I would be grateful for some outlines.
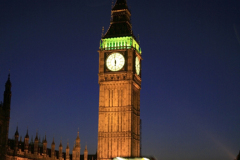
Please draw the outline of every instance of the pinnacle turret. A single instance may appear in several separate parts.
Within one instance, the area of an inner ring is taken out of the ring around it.
[[[54,138],[53,136],[52,146],[53,145],[55,145]]]
[[[80,142],[79,132],[78,130],[77,139],[76,137],[76,142]]]
[[[28,138],[29,140],[28,130],[27,128],[27,134],[26,132],[25,138]]]
[[[62,141],[61,139],[59,147],[62,147]]]
[[[45,135],[45,139],[44,137],[43,143],[47,143],[46,134]]]
[[[38,141],[38,132],[36,132],[35,142],[36,141]]]
[[[8,79],[6,83],[5,84],[6,89],[7,87],[11,87],[10,74],[8,75]]]
[[[5,110],[10,110],[11,96],[11,88],[10,73],[8,76],[8,79],[5,84],[4,98],[3,102],[3,106]]]
[[[18,126],[17,126],[15,134],[15,136],[19,136],[18,130]]]
[[[85,146],[84,155],[84,160],[88,160],[88,154],[87,145]]]
[[[66,149],[69,149],[69,143],[67,143],[67,145]]]
[[[55,156],[55,145],[54,138],[53,136],[53,141],[51,145],[51,156],[53,160]]]

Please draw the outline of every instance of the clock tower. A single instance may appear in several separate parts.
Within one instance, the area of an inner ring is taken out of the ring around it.
[[[117,0],[111,11],[111,19],[110,26],[106,33],[102,37],[100,42],[99,55],[99,109],[98,132],[98,148],[97,152],[98,160],[105,160],[117,157],[140,157],[140,101],[141,79],[141,50],[138,42],[132,32],[131,17],[131,13],[127,5],[126,0]]]

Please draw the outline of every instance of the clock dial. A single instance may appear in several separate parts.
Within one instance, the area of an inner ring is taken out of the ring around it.
[[[124,56],[122,54],[118,53],[111,53],[113,54],[109,55],[106,61],[106,65],[109,70],[114,71],[119,71],[124,66],[125,62]]]
[[[140,73],[140,62],[138,57],[136,57],[135,60],[135,67],[137,75],[141,74]]]

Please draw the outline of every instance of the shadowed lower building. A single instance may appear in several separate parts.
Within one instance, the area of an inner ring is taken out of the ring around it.
[[[29,138],[28,129],[25,136],[20,136],[18,130],[18,126],[13,139],[8,139],[8,133],[10,116],[11,91],[11,87],[10,74],[6,83],[5,84],[5,88],[3,102],[0,102],[0,160],[57,160],[97,160],[97,154],[89,155],[88,153],[87,146],[85,147],[84,154],[80,155],[81,146],[80,143],[79,131],[73,147],[73,151],[70,151],[69,144],[64,150],[62,146],[62,142],[56,146],[53,138],[51,144],[51,148],[47,148],[47,140],[46,135],[41,139],[37,132],[35,138]]]

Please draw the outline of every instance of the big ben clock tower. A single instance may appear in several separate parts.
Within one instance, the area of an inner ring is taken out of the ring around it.
[[[111,21],[110,26],[106,33],[102,37],[99,51],[99,110],[98,133],[98,152],[97,150],[98,160],[104,160],[111,159],[115,157],[140,157],[140,100],[141,78],[141,49],[132,31],[131,18],[131,14],[126,2],[126,0],[117,0],[111,11]]]

